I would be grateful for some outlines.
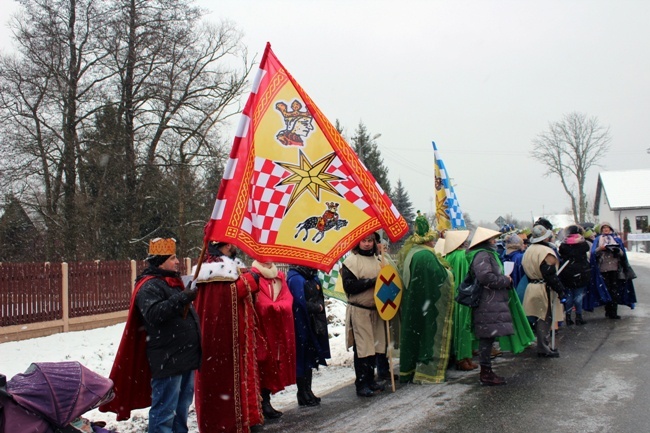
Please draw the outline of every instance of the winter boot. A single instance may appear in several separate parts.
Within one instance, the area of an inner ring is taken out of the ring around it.
[[[565,324],[568,326],[574,325],[575,323],[571,318],[571,314],[569,311],[565,316]]]
[[[480,368],[481,368],[479,378],[481,385],[493,386],[504,385],[507,383],[505,378],[497,375],[492,370],[491,366],[487,366],[481,365]]]
[[[271,406],[270,399],[271,391],[268,389],[263,388],[261,391],[262,401],[262,411],[265,419],[274,419],[278,418],[282,416],[282,412],[276,410]]]
[[[297,393],[297,399],[299,406],[306,406],[311,407],[319,404],[313,400],[307,391],[307,378],[303,376],[304,377],[297,377],[296,380],[298,390]]]
[[[309,395],[316,403],[316,404],[320,404],[321,400],[321,398],[314,395],[312,388],[313,371],[310,367],[310,369],[308,369],[306,373],[307,383],[307,391]]]
[[[585,325],[587,322],[583,319],[582,314],[576,314],[576,319],[575,321],[576,325]]]
[[[557,350],[552,350],[548,345],[546,341],[550,328],[550,324],[544,320],[538,319],[535,325],[535,330],[537,341],[537,353],[538,357],[546,357],[553,358],[561,356]]]

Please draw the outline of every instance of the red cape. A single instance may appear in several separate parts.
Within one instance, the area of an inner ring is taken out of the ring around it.
[[[264,353],[264,344],[256,331],[255,314],[251,293],[257,291],[257,286],[250,273],[244,273],[236,282],[218,282],[200,283],[195,305],[199,317],[202,334],[202,362],[200,370],[196,373],[195,388],[195,405],[199,432],[204,433],[221,432],[238,433],[249,432],[251,426],[263,423],[260,401],[259,377],[257,361],[260,352]]]
[[[288,386],[296,383],[296,349],[293,312],[293,297],[287,285],[284,273],[279,271],[277,277],[281,282],[281,289],[276,300],[272,300],[273,284],[273,279],[268,279],[260,275],[259,288],[255,302],[255,308],[259,319],[258,328],[268,345],[266,356],[258,356],[261,387],[268,389],[273,393],[279,392]],[[261,273],[258,269],[252,268],[256,272]]]
[[[114,383],[115,399],[99,407],[100,412],[113,412],[117,414],[117,421],[129,420],[131,410],[145,408],[151,406],[151,374],[150,367],[147,357],[146,342],[147,336],[141,315],[135,303],[136,295],[145,282],[158,277],[150,275],[139,280],[136,284],[132,296],[126,324],[109,377]],[[170,278],[163,278],[171,286],[178,286],[177,280]]]
[[[149,407],[151,403],[151,372],[146,353],[146,332],[140,315],[135,304],[136,295],[145,282],[156,277],[148,276],[138,281],[132,294],[130,306],[125,327],[109,378],[114,382],[115,398],[108,403],[99,407],[100,412],[113,412],[117,414],[116,420],[120,421],[129,419],[131,410]]]

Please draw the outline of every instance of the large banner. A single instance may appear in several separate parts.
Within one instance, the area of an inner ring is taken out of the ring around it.
[[[391,240],[398,241],[408,230],[408,226],[383,190],[335,128],[277,59],[267,44],[250,96],[244,109],[228,163],[219,189],[211,218],[206,228],[205,241],[218,241],[232,243],[257,260],[304,265],[329,271],[343,254],[351,249],[367,234],[383,228]]]

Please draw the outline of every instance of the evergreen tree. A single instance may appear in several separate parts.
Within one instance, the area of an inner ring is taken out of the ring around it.
[[[379,135],[371,136],[364,124],[360,122],[355,134],[352,138],[352,145],[353,149],[366,167],[370,171],[381,187],[390,197],[391,195],[391,187],[388,178],[388,170],[383,161],[382,157],[375,140]]]
[[[415,220],[415,215],[412,203],[409,196],[400,179],[398,179],[397,184],[393,193],[391,197],[392,202],[405,220],[409,223]]]

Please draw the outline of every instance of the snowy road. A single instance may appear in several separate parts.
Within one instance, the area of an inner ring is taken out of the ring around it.
[[[647,431],[650,370],[646,368],[650,354],[650,338],[647,331],[650,327],[650,268],[646,257],[631,261],[639,277],[635,282],[639,303],[635,310],[619,306],[620,321],[605,319],[602,308],[585,315],[588,325],[565,328],[558,334],[558,347],[562,356],[558,359],[539,359],[531,348],[517,356],[505,356],[496,360],[494,370],[508,378],[508,385],[503,387],[483,387],[478,384],[477,372],[464,373],[449,370],[447,384],[426,386],[410,385],[400,387],[396,393],[386,393],[370,399],[356,397],[352,384],[325,396],[319,408],[298,408],[286,411],[283,418],[263,426],[263,432],[383,432],[493,432],[497,433],[524,432],[620,432]]]

